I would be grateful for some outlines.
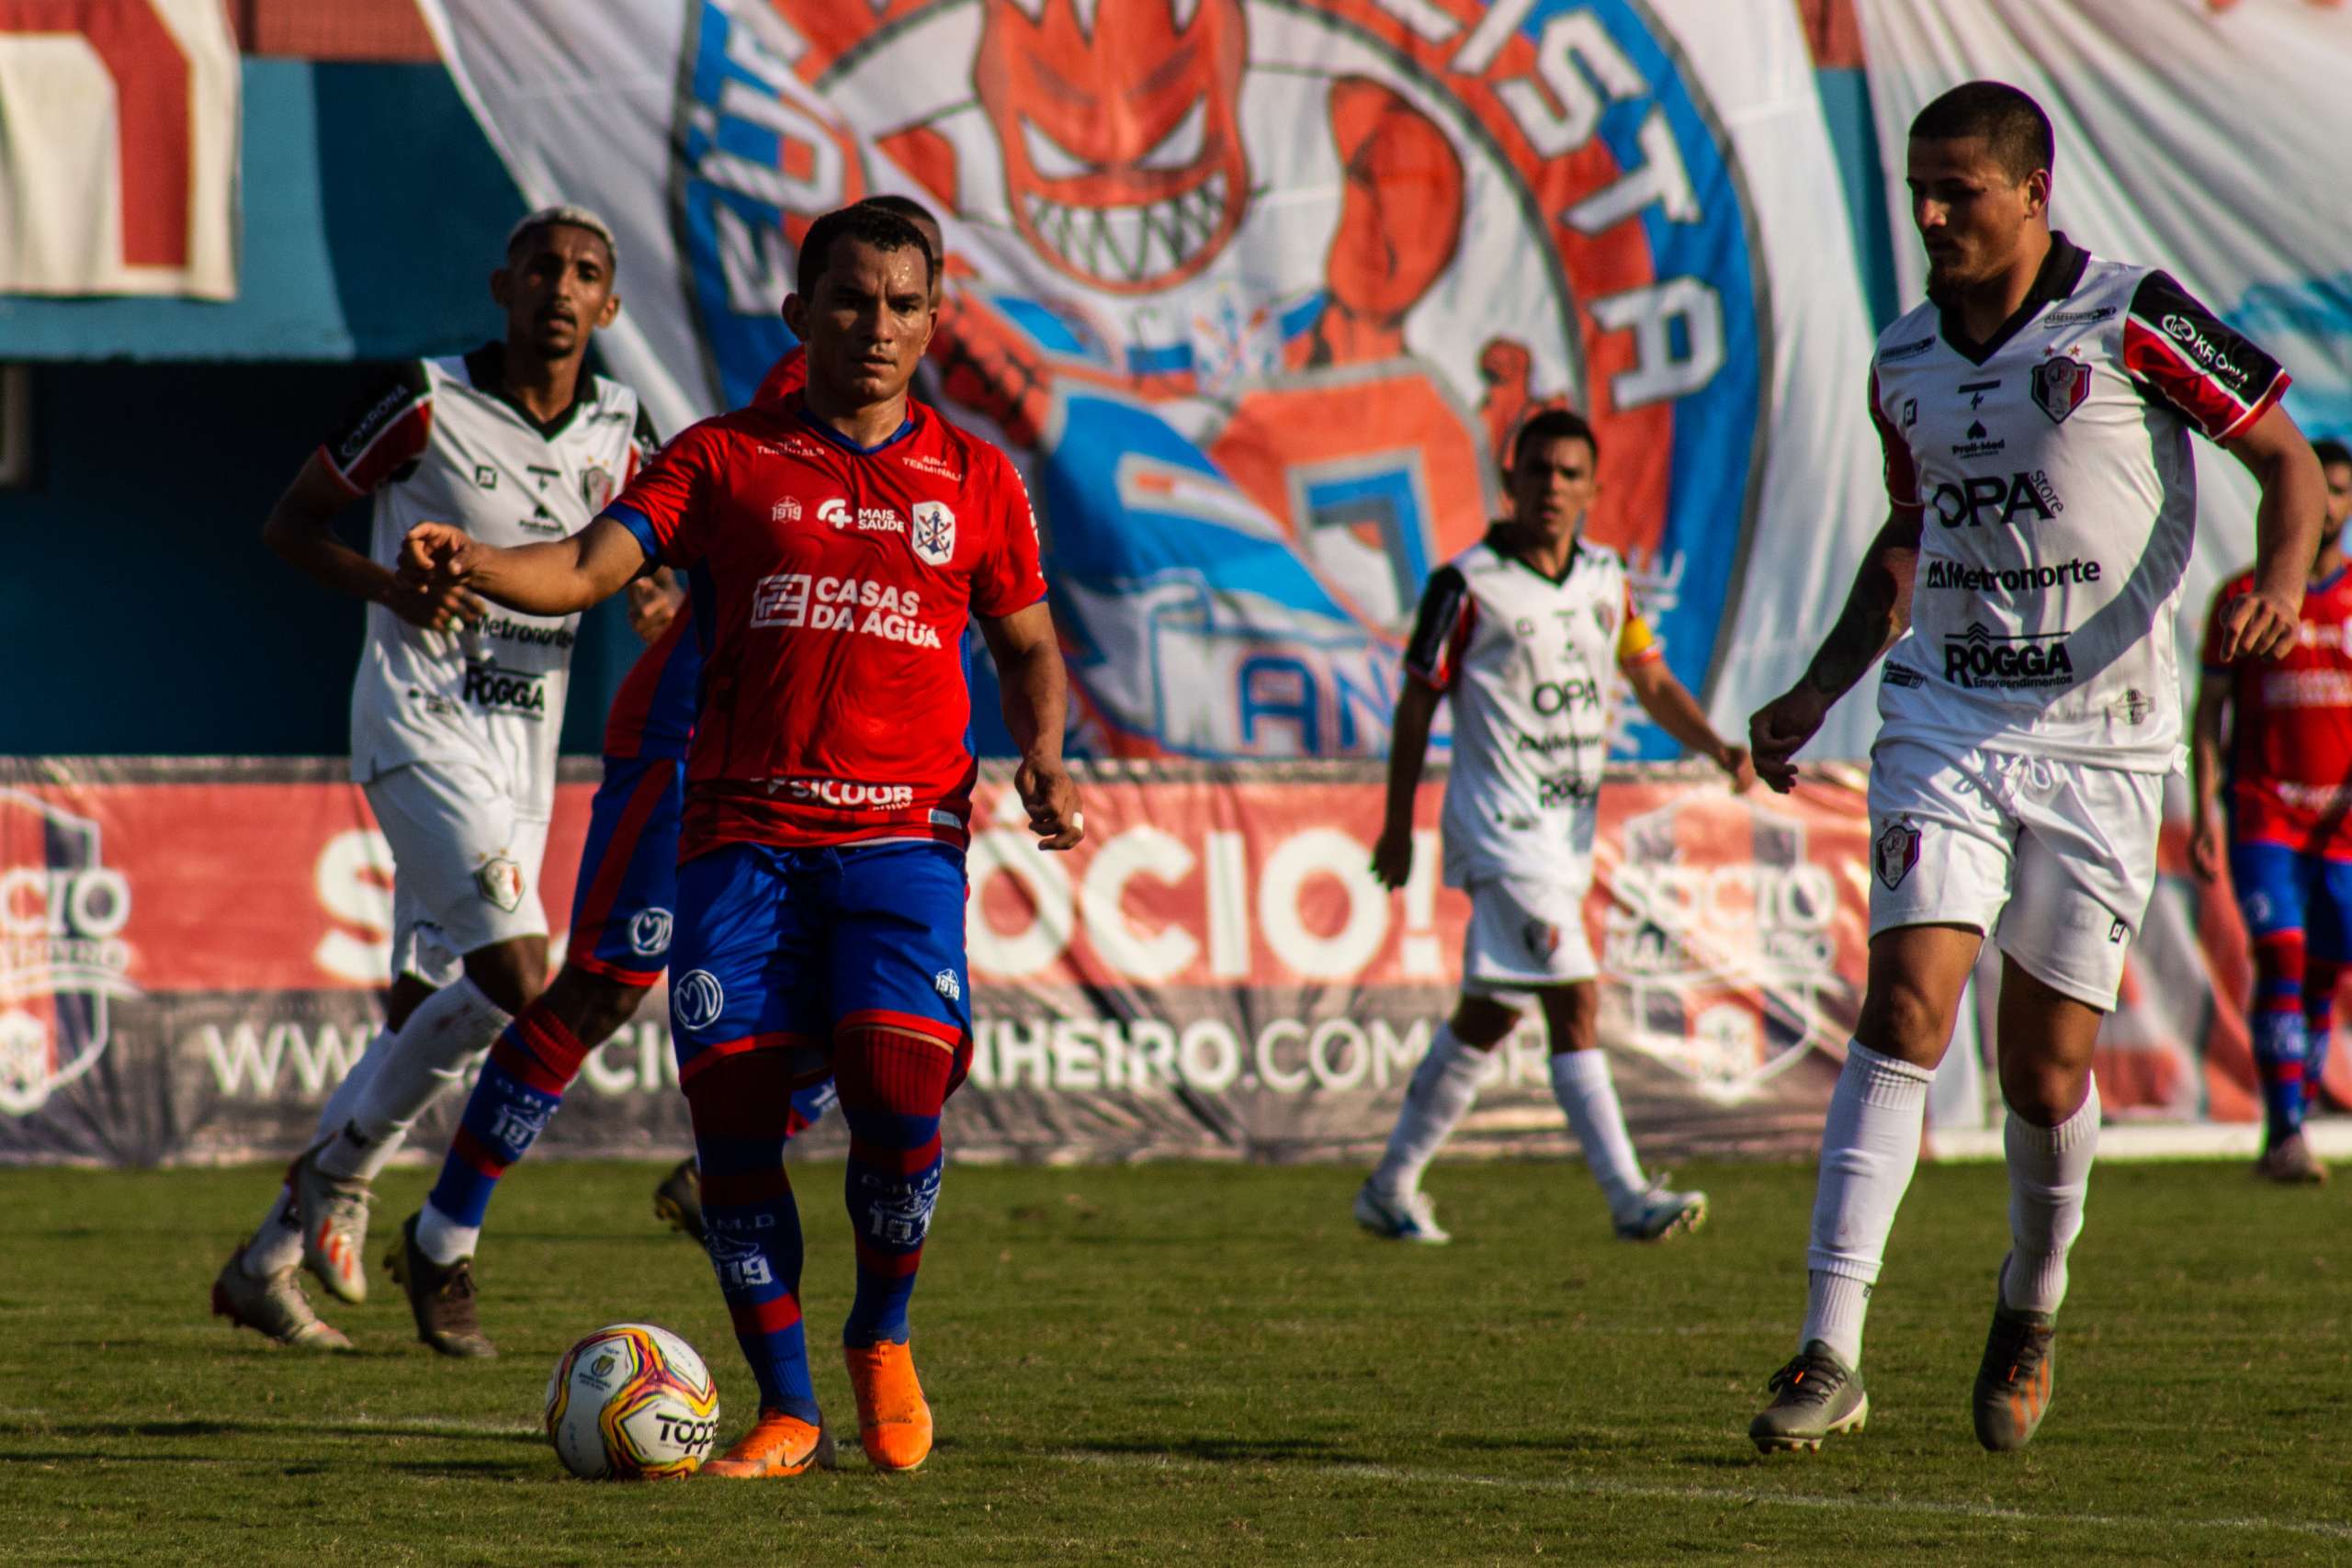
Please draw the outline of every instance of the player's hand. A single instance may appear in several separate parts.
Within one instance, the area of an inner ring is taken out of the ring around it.
[[[649,645],[656,641],[663,635],[683,607],[686,596],[669,567],[663,567],[629,583],[626,591],[627,612],[631,630]]]
[[[460,528],[449,524],[424,522],[414,525],[402,540],[396,565],[398,576],[412,583],[463,583],[469,578],[474,568],[475,541]]]
[[[2198,812],[2189,844],[2189,855],[2193,870],[2201,880],[2211,884],[2219,878],[2223,860],[2223,835],[2219,815],[2209,808]]]
[[[2300,598],[2291,603],[2256,589],[2242,595],[2226,606],[2222,618],[2219,659],[2224,664],[2245,658],[2275,659],[2287,651],[2293,644],[2301,609]]]
[[[1758,774],[1749,749],[1738,746],[1725,745],[1721,747],[1714,761],[1730,781],[1730,786],[1734,794],[1745,794],[1757,783]]]
[[[454,582],[413,582],[401,577],[392,581],[381,598],[386,606],[405,622],[424,629],[448,632],[481,623],[489,608],[479,597]]]
[[[1751,716],[1749,729],[1753,773],[1776,793],[1788,794],[1797,782],[1798,773],[1793,761],[1794,753],[1817,731],[1834,701],[1803,682],[1765,705]]]
[[[1015,788],[1026,811],[1031,829],[1039,835],[1041,850],[1068,851],[1083,840],[1083,823],[1076,784],[1061,762],[1040,763],[1023,760],[1015,773]]]
[[[1401,889],[1409,881],[1414,855],[1414,844],[1410,826],[1385,828],[1374,848],[1371,868],[1375,879],[1384,886],[1392,890]]]

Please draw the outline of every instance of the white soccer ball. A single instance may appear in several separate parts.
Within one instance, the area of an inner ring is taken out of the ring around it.
[[[701,1357],[682,1338],[659,1325],[618,1323],[578,1340],[559,1360],[547,1388],[545,1428],[562,1463],[575,1475],[589,1479],[663,1479],[691,1475],[713,1449],[720,1409],[715,1384]]]

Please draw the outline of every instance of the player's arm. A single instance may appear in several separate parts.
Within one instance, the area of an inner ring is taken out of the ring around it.
[[[533,615],[561,615],[588,608],[619,591],[648,566],[648,554],[638,535],[607,513],[595,518],[585,529],[566,538],[505,547],[488,546],[450,525],[427,522],[413,526],[401,544],[400,572],[404,581],[427,585],[452,584],[468,589],[484,599]]]
[[[2252,472],[2262,492],[2256,518],[2256,555],[2252,589],[2224,611],[2216,655],[2225,664],[2242,657],[2275,658],[2292,645],[2307,578],[2318,550],[2324,517],[2326,492],[2323,469],[2305,437],[2282,407],[2273,403],[2242,434],[2224,439],[2221,445]]]
[[[1672,673],[1662,657],[1651,657],[1624,667],[1624,675],[1630,688],[1645,713],[1686,750],[1713,761],[1730,779],[1735,791],[1743,792],[1755,783],[1756,773],[1747,750],[1724,741],[1714,730],[1696,699]]]
[[[444,629],[480,619],[485,609],[481,600],[459,584],[406,583],[393,571],[334,536],[334,520],[354,500],[352,491],[328,466],[326,457],[315,452],[272,509],[262,529],[265,545],[275,554],[333,592],[384,604],[404,620],[422,627]]]
[[[1921,538],[1921,514],[1917,509],[1897,507],[1865,553],[1844,608],[1797,684],[1757,712],[1749,722],[1755,773],[1778,793],[1788,793],[1797,780],[1793,755],[1815,732],[1838,699],[1851,689],[1908,627],[1911,588]]]
[[[1077,790],[1062,756],[1068,702],[1067,677],[1048,605],[1042,600],[1005,615],[977,617],[999,673],[1003,716],[1021,759],[1015,776],[1015,785],[1044,850],[1069,850],[1081,840],[1083,830]]]
[[[1412,836],[1414,807],[1434,717],[1442,694],[1437,688],[1408,673],[1399,695],[1392,725],[1383,828],[1374,848],[1372,867],[1376,879],[1390,889],[1402,888],[1409,879],[1414,852]]]
[[[2193,719],[2190,763],[2193,810],[2189,856],[2197,874],[2208,882],[2217,878],[2222,860],[2223,827],[2220,800],[2222,750],[2230,706],[2229,675],[2208,667],[2199,678]]]

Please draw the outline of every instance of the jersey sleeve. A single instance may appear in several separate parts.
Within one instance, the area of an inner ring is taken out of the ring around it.
[[[628,455],[624,486],[647,466],[660,450],[662,443],[649,412],[641,401],[638,405]]]
[[[635,536],[650,560],[688,569],[700,560],[707,546],[710,492],[723,446],[712,421],[690,426],[652,458],[600,515],[618,523]]]
[[[2137,287],[2123,326],[2122,363],[2126,372],[2147,396],[2175,410],[2211,441],[2222,442],[2244,433],[2281,398],[2291,379],[2271,355],[2218,319],[2166,273],[2149,273]]]
[[[406,363],[368,397],[352,406],[317,451],[327,470],[356,499],[410,476],[427,449],[433,412],[430,383],[422,362]]]
[[[989,457],[988,482],[978,489],[990,511],[986,521],[994,543],[976,563],[969,606],[976,615],[993,619],[1023,610],[1046,597],[1046,586],[1041,569],[1039,536],[1032,503],[1021,476],[1001,455],[987,447]]]
[[[1663,650],[1651,626],[1641,614],[1629,582],[1624,591],[1615,652],[1620,668],[1632,669],[1663,658]]]
[[[1431,574],[1425,586],[1404,657],[1408,676],[1442,694],[1451,688],[1458,674],[1461,660],[1476,625],[1476,604],[1461,570],[1447,564]]]
[[[1917,491],[1917,465],[1905,436],[1882,406],[1877,373],[1873,366],[1869,389],[1871,419],[1882,447],[1883,481],[1891,507],[1898,513],[1918,514],[1923,505]]]

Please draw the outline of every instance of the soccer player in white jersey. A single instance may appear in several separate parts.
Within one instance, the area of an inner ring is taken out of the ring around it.
[[[2153,889],[2164,779],[2183,759],[2175,627],[2196,509],[2191,431],[2220,445],[2250,469],[2261,487],[2253,587],[2227,611],[2221,656],[2276,657],[2291,639],[2324,508],[2320,465],[2278,401],[2288,379],[2272,358],[2222,324],[2163,272],[2091,256],[2048,226],[2053,147],[2050,121],[2028,96],[2001,83],[1954,87],[1915,118],[1906,153],[1913,217],[1928,254],[1928,299],[1882,333],[1871,367],[1871,412],[1884,448],[1891,515],[1862,561],[1849,601],[1803,679],[1750,721],[1758,771],[1778,791],[1794,783],[1793,757],[1840,696],[1887,652],[1870,779],[1871,932],[1864,1000],[1826,1117],[1808,1257],[1811,1292],[1796,1356],[1770,1381],[1775,1396],[1749,1427],[1759,1450],[1817,1450],[1826,1436],[1861,1428],[1870,1411],[1860,1369],[1864,1313],[1920,1145],[1928,1084],[1950,1041],[1962,989],[1988,935],[2004,953],[1996,1031],[2013,1247],[1998,1269],[1992,1326],[1971,1400],[1977,1438],[1996,1452],[2028,1443],[2051,1400],[2053,1334],[2099,1129],[2091,1051]]]
[[[386,1026],[325,1105],[316,1143],[296,1161],[266,1220],[216,1279],[213,1310],[283,1343],[334,1348],[349,1343],[312,1312],[294,1277],[304,1262],[336,1297],[365,1299],[364,1245],[370,1182],[416,1118],[545,985],[548,927],[537,881],[552,805],[556,750],[577,618],[493,610],[464,590],[404,584],[392,569],[402,536],[421,520],[451,520],[471,536],[503,546],[565,537],[584,528],[650,454],[650,432],[632,390],[582,367],[592,335],[618,311],[611,231],[593,212],[564,206],[531,213],[514,231],[489,288],[504,315],[504,337],[463,356],[407,364],[308,460],[264,528],[269,547],[330,589],[368,601],[365,642],[352,695],[352,767],[395,858],[392,971]],[[370,549],[363,554],[337,541],[330,525],[353,500],[373,495]]]
[[[1461,998],[1413,1076],[1384,1158],[1357,1193],[1354,1217],[1375,1235],[1426,1244],[1448,1241],[1419,1183],[1427,1166],[1472,1104],[1494,1047],[1514,1030],[1528,996],[1537,998],[1550,1034],[1552,1086],[1606,1200],[1617,1235],[1659,1241],[1704,1223],[1707,1198],[1646,1179],[1635,1156],[1598,1033],[1597,969],[1583,919],[1600,786],[1622,679],[1646,712],[1679,743],[1711,759],[1744,791],[1754,778],[1746,749],[1724,742],[1670,671],[1632,598],[1623,561],[1582,536],[1585,515],[1598,491],[1596,437],[1581,416],[1559,409],[1536,414],[1517,433],[1506,478],[1512,515],[1430,578],[1419,610],[1393,729],[1385,824],[1373,858],[1375,876],[1397,889],[1411,876],[1413,804],[1438,702],[1452,701],[1452,762],[1442,814],[1444,880],[1471,897]]]

